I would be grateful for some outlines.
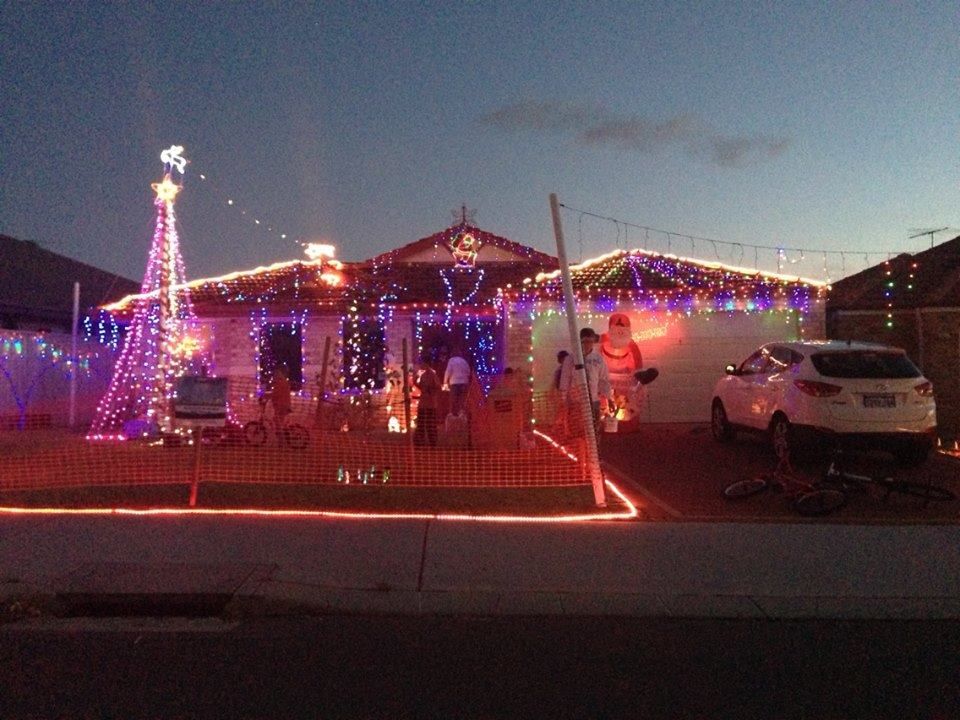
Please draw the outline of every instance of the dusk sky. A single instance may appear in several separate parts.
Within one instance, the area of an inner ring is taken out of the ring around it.
[[[161,176],[160,150],[181,143],[189,161],[176,211],[188,277],[196,278],[304,256],[296,241],[332,241],[343,260],[361,260],[452,225],[452,210],[465,203],[482,228],[555,255],[547,195],[554,191],[569,206],[641,225],[734,243],[848,251],[846,274],[864,266],[863,253],[929,248],[930,237],[907,238],[920,228],[960,228],[960,3],[614,2],[149,3],[7,2],[1,9],[0,231],[138,280],[143,274],[154,221],[151,185]],[[562,215],[573,261],[626,245],[666,250],[664,239],[567,211]],[[673,240],[673,252],[753,265],[753,250]],[[806,253],[804,273],[819,277],[822,260]],[[830,275],[840,277],[839,256],[830,256]],[[960,234],[956,229],[935,235],[938,242]],[[769,270],[774,253],[757,258]]]

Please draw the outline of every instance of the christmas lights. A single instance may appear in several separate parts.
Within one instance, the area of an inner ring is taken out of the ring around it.
[[[179,289],[185,282],[183,264],[179,249],[174,203],[180,188],[171,179],[172,168],[183,171],[182,147],[174,146],[162,153],[162,159],[168,168],[161,182],[151,184],[156,194],[154,204],[156,213],[155,230],[140,294],[132,302],[133,316],[128,327],[109,387],[99,403],[90,432],[91,438],[124,432],[124,426],[136,420],[140,432],[170,431],[172,427],[172,410],[173,380],[184,372],[192,361],[202,361],[199,355],[200,347],[195,337],[196,321],[188,294]]]

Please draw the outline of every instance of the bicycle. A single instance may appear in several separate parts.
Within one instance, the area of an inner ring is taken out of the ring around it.
[[[263,446],[266,442],[269,435],[274,433],[280,446],[300,450],[305,449],[309,441],[309,431],[303,426],[296,423],[286,423],[278,427],[275,418],[268,418],[266,412],[267,401],[265,397],[261,397],[258,402],[259,406],[259,418],[248,422],[243,426],[243,438],[248,445]]]
[[[800,514],[806,516],[822,516],[841,508],[846,502],[846,494],[841,490],[822,486],[821,484],[808,482],[797,476],[789,461],[789,456],[785,454],[779,458],[777,465],[772,473],[764,473],[756,477],[735,482],[725,488],[723,494],[728,500],[738,500],[758,494],[768,489],[777,492],[782,492],[788,496],[794,509]]]
[[[884,490],[881,501],[886,501],[892,492],[924,499],[924,507],[930,500],[947,501],[956,499],[956,495],[949,489],[934,485],[930,482],[922,483],[897,479],[891,476],[869,476],[852,473],[846,469],[842,450],[835,447],[830,462],[823,474],[822,480],[824,484],[836,486],[845,492],[866,492],[868,486],[872,485]]]

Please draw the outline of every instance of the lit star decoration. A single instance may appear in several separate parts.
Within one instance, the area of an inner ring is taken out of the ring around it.
[[[168,202],[173,203],[181,187],[173,183],[169,175],[166,175],[160,183],[152,183],[150,187],[155,191],[157,199],[163,202]]]
[[[99,403],[88,437],[93,439],[122,436],[135,426],[134,434],[150,434],[173,431],[172,404],[174,380],[188,369],[191,362],[202,362],[201,350],[195,337],[196,321],[189,295],[180,289],[186,278],[179,246],[174,205],[180,187],[171,178],[172,168],[182,172],[186,163],[181,145],[161,152],[166,171],[161,182],[150,185],[155,191],[155,230],[140,294],[134,297],[133,311],[108,390]]]

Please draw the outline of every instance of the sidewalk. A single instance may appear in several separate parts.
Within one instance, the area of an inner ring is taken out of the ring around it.
[[[41,613],[63,612],[64,602],[82,599],[88,609],[102,603],[140,602],[149,597],[155,610],[168,602],[207,603],[233,616],[308,613],[461,614],[482,615],[607,615],[752,618],[960,618],[960,527],[953,525],[884,526],[779,524],[599,522],[525,525],[446,521],[350,520],[221,516],[27,516],[0,515],[0,597],[4,611],[38,608]]]

